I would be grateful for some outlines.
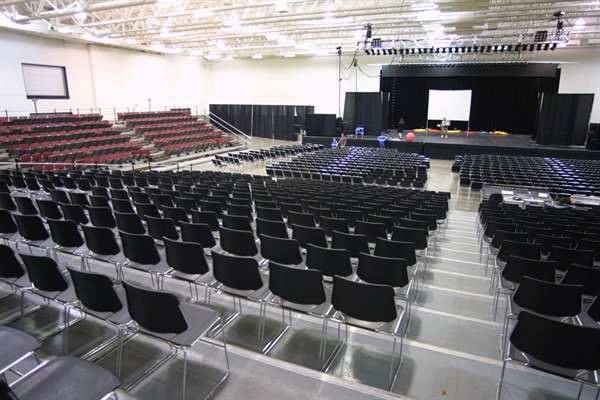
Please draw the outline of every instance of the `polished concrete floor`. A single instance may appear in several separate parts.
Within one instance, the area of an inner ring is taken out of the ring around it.
[[[392,343],[390,337],[358,329],[350,329],[347,344],[341,348],[334,364],[326,373],[316,369],[310,348],[320,330],[320,319],[294,315],[293,323],[276,346],[266,355],[240,345],[228,344],[231,372],[227,381],[215,394],[215,399],[397,399],[402,398],[464,400],[494,399],[502,365],[499,353],[501,322],[491,320],[492,298],[480,255],[476,229],[476,214],[481,194],[458,186],[458,176],[450,171],[450,161],[432,160],[426,189],[452,192],[448,224],[437,233],[437,238],[412,309],[411,321],[403,348],[403,358],[392,391],[387,390],[387,377]],[[577,397],[578,384],[528,369],[511,366],[507,371],[502,399],[569,399]],[[121,393],[123,399],[131,396],[142,399],[168,399],[180,397],[181,360],[174,357],[131,389]],[[200,381],[210,373],[205,371],[207,363],[211,368],[222,368],[222,354],[211,345],[199,343],[189,352],[191,384],[187,398],[201,398],[205,390]],[[141,366],[168,353],[166,346],[137,336],[130,343],[130,353],[138,356]],[[231,171],[264,175],[264,163],[225,168]],[[187,286],[168,280],[164,288],[188,296]],[[216,294],[212,300],[215,305],[231,308],[231,296]],[[253,146],[257,148],[290,143],[255,138]],[[259,314],[257,304],[244,304],[243,315],[249,319]],[[266,317],[271,321],[281,321],[281,312],[269,306]],[[148,275],[127,271],[127,278],[149,283]],[[249,323],[230,335],[254,335]],[[597,392],[585,387],[582,399],[593,399]],[[193,165],[194,170],[213,169],[212,163]],[[331,345],[335,345],[335,325],[330,325]],[[59,353],[64,346],[53,344],[45,347]],[[97,268],[111,272],[110,268],[98,264]],[[105,362],[110,369],[115,362]]]

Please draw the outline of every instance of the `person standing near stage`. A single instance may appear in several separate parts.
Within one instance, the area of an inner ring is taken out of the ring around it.
[[[448,136],[448,129],[451,123],[451,122],[444,117],[444,118],[440,124],[441,129],[442,131],[442,135],[440,136],[447,138]]]
[[[342,131],[340,138],[338,142],[338,146],[341,147],[345,147],[347,143],[347,138],[346,138],[344,133]]]
[[[398,138],[401,139],[402,139],[403,135],[403,131],[405,126],[405,122],[403,117],[400,117],[399,122],[398,120],[397,128]]]

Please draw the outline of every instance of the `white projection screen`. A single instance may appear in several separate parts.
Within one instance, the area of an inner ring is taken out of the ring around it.
[[[472,90],[429,90],[428,113],[428,120],[442,120],[445,118],[450,121],[469,121],[470,117],[470,111]]]
[[[27,99],[69,99],[69,94],[65,67],[61,66],[57,66],[45,65],[22,63],[22,69]]]

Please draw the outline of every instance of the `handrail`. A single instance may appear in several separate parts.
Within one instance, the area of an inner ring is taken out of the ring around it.
[[[208,115],[209,121],[221,129],[233,134],[236,138],[240,139],[244,142],[244,146],[247,147],[247,145],[252,143],[252,137],[248,135],[239,129],[217,115],[209,111]]]

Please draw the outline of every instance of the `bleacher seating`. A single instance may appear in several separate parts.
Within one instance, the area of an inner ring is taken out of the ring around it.
[[[131,141],[131,136],[122,134],[119,128],[113,127],[109,121],[103,120],[100,114],[44,114],[26,117],[6,118],[0,119],[0,148],[5,149],[10,159],[17,159],[22,163],[47,163],[43,165],[35,165],[34,169],[50,170],[71,168],[70,163],[84,164],[107,163],[120,163],[148,157],[151,152],[147,149],[143,149],[139,143]]]
[[[127,127],[133,129],[136,134],[142,135],[146,141],[152,143],[156,149],[161,150],[167,155],[204,151],[230,144],[231,138],[214,128],[209,122],[203,121],[192,115],[190,109],[176,109],[167,111],[147,112],[131,112],[118,114],[119,120],[124,121]]]

